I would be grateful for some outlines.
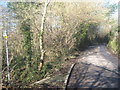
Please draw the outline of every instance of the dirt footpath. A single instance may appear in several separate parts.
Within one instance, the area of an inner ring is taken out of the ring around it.
[[[103,88],[117,88],[119,87],[118,83],[119,85],[119,81],[118,64],[118,58],[113,56],[111,53],[109,53],[105,45],[98,45],[100,46],[91,47],[91,49],[90,49],[84,53],[84,55],[79,57],[78,62],[74,68],[73,72],[72,73],[68,87],[81,88],[100,88],[98,87]]]

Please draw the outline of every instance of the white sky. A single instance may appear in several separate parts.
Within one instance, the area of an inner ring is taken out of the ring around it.
[[[120,0],[109,0],[110,2],[110,4],[118,4],[118,3]],[[118,20],[118,10],[116,10],[116,11],[113,15],[112,17]]]
[[[77,2],[81,1],[80,2],[82,1],[92,2],[96,1],[94,2],[99,2],[110,1],[112,3],[117,3],[119,1],[120,1],[120,0],[51,0],[52,1],[67,2],[72,2],[70,1],[74,2],[78,1]],[[44,0],[0,0],[1,1],[11,1],[11,2],[13,1],[17,2],[18,1],[22,2],[27,1],[25,2],[35,1],[33,2],[38,1],[46,1]]]
[[[82,2],[80,1],[87,2],[108,2],[109,1],[110,4],[118,4],[118,3],[120,0],[51,0],[52,1],[66,2]],[[27,2],[31,1],[35,1],[33,2],[38,1],[46,1],[44,0],[0,0],[0,5],[1,4],[6,5],[1,2],[1,1],[5,1],[5,2],[9,1],[13,1],[17,2],[18,1],[22,2],[27,1]],[[118,18],[118,11],[117,9],[115,15],[114,13],[112,17],[116,19]]]

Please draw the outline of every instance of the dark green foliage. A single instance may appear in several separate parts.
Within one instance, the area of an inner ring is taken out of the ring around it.
[[[36,64],[31,63],[32,57],[32,43],[31,45],[32,35],[30,25],[30,19],[27,19],[27,20],[21,23],[21,27],[20,28],[23,35],[23,45],[22,43],[23,47],[23,52],[24,52],[23,56],[19,56],[19,54],[15,56],[14,57],[10,65],[11,65],[11,69],[12,68],[14,67],[14,71],[12,71],[12,78],[13,80],[11,81],[18,83],[26,83],[26,84],[31,81],[34,80],[38,79],[36,78],[34,79],[33,77],[38,77],[38,74],[36,74],[36,67],[32,67],[33,64],[33,66],[36,65]]]
[[[35,82],[33,81],[39,80],[44,77],[42,77],[42,76],[38,74],[37,68],[37,64],[38,63],[34,62],[30,65],[32,66],[28,68],[30,69],[27,68],[26,70],[26,61],[27,63],[26,59],[21,56],[17,57],[14,57],[14,58],[11,63],[10,67],[13,68],[14,66],[14,69],[11,73],[12,79],[12,83],[10,84],[14,83],[21,84],[23,85],[21,86],[17,86],[14,84],[14,87],[23,87],[30,83],[31,82]],[[44,73],[43,76],[45,75]]]
[[[44,64],[43,68],[40,73],[40,75],[43,79],[45,76],[47,72],[48,74],[53,67],[51,63],[50,62],[46,62],[48,63]]]
[[[110,38],[108,33],[105,37],[101,37],[97,36],[95,38],[96,43],[101,44],[103,43],[108,44],[110,39]]]
[[[115,53],[119,55],[120,55],[119,52],[120,51],[119,47],[120,43],[119,42],[119,27],[115,26],[112,28],[112,31],[110,31],[109,36],[108,45],[113,51]]]
[[[31,46],[32,48],[31,40],[32,36],[31,38],[30,24],[30,19],[28,19],[22,23],[21,28],[22,32],[24,36],[24,43],[23,47],[25,51],[25,56],[28,66],[27,68],[31,67],[30,66],[32,54],[32,51]]]
[[[91,31],[90,32],[91,26],[94,24],[86,23],[82,23],[84,24],[80,24],[80,26],[77,32],[74,36],[76,39],[76,44],[75,42],[76,46],[75,46],[77,50],[83,50],[89,46],[90,45],[94,43],[94,37],[91,36],[94,35],[94,31]],[[91,33],[92,32],[92,35],[88,35]],[[93,26],[96,27],[98,26]],[[95,28],[94,27],[94,29],[95,29]]]

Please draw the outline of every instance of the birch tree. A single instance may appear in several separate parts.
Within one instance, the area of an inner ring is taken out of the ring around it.
[[[45,52],[43,42],[44,28],[45,22],[45,18],[47,10],[47,7],[50,1],[51,0],[46,0],[45,3],[44,8],[43,15],[41,23],[41,26],[39,34],[40,46],[40,50],[41,54],[40,59],[40,63],[38,67],[39,72],[41,70],[43,66],[43,61],[44,63],[43,59],[44,61]]]
[[[1,17],[2,25],[3,38],[4,37],[3,39],[5,43],[4,46],[5,44],[4,48],[5,46],[5,57],[7,68],[7,76],[8,80],[7,78],[9,84],[10,78],[10,61],[9,56],[8,43],[8,35],[10,31],[10,24],[12,16],[10,12],[9,12],[7,8],[4,7],[2,10],[2,19]],[[12,26],[11,25],[11,27],[12,27]]]

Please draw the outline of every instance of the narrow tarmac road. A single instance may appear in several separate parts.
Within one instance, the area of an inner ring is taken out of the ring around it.
[[[77,88],[75,89],[80,88],[118,88],[119,86],[119,80],[120,76],[119,78],[118,67],[118,58],[114,56],[110,53],[108,51],[105,45],[100,45],[98,46],[92,47],[87,51],[86,51],[82,57],[79,57],[78,62],[74,68],[72,73],[68,87],[73,88]]]

